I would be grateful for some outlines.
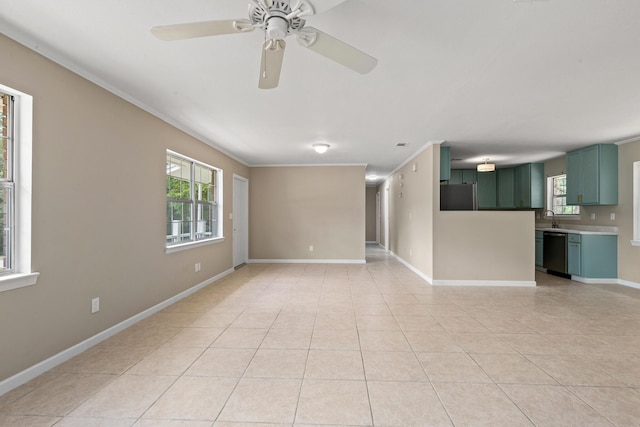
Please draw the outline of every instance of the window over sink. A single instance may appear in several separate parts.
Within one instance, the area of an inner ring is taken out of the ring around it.
[[[547,178],[547,209],[553,212],[556,217],[561,217],[565,219],[572,219],[572,216],[579,220],[580,210],[580,206],[567,205],[567,195],[566,174],[559,174],[561,175],[552,176]]]

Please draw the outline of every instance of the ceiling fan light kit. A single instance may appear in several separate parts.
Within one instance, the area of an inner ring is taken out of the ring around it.
[[[336,62],[361,74],[365,74],[374,69],[377,64],[377,59],[313,27],[305,27],[306,22],[302,17],[317,14],[316,10],[308,0],[249,0],[249,19],[245,19],[210,21],[160,26],[151,29],[152,34],[164,41],[170,41],[201,37],[250,32],[257,28],[264,30],[265,36],[261,58],[259,88],[264,89],[276,88],[278,84],[286,45],[284,38],[292,34],[296,34],[299,45]]]

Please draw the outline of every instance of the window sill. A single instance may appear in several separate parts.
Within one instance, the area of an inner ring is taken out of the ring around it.
[[[219,238],[215,238],[193,242],[192,242],[166,247],[165,254],[168,254],[182,251],[211,244],[219,243],[224,242],[225,238],[220,236]]]
[[[39,273],[20,273],[12,274],[4,276],[0,276],[0,292],[7,291],[24,287],[29,286],[36,284]]]
[[[640,240],[632,240],[630,241],[632,246],[640,246]]]

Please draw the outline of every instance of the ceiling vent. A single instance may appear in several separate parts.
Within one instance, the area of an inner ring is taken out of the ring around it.
[[[409,144],[402,142],[398,143],[397,142],[396,147],[405,147]]]

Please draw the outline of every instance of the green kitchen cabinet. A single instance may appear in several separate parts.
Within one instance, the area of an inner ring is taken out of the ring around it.
[[[543,251],[544,235],[544,231],[535,231],[535,265],[541,267],[543,266]]]
[[[567,165],[567,205],[616,205],[618,201],[618,146],[614,144],[598,144],[567,153],[566,159]]]
[[[567,239],[567,261],[568,273],[572,275],[582,276],[582,263],[581,234],[568,234]]]
[[[440,146],[440,181],[446,181],[450,180],[451,170],[451,160],[450,147],[444,147]]]
[[[451,169],[450,172],[449,184],[462,184],[462,170],[458,169]]]
[[[496,171],[491,172],[481,172],[477,173],[477,191],[478,209],[495,209],[497,206],[496,183]]]
[[[618,236],[614,235],[606,235],[584,234],[581,237],[581,264],[582,276],[588,278],[617,278],[618,240]]]
[[[450,175],[449,184],[469,184],[477,182],[477,174],[476,170],[470,169],[451,169]]]
[[[462,172],[462,183],[465,184],[473,184],[471,183],[477,182],[478,178],[477,170],[473,169],[463,169]]]
[[[572,275],[579,276],[590,279],[608,279],[617,278],[617,235],[583,234],[575,234],[571,233],[567,235],[568,241],[567,253],[568,273]]]
[[[515,167],[515,192],[516,208],[523,209],[535,209],[544,207],[544,163],[529,163]]]
[[[500,209],[513,209],[516,207],[515,200],[515,168],[505,168],[503,169],[497,169],[496,173],[497,175],[497,207]]]

